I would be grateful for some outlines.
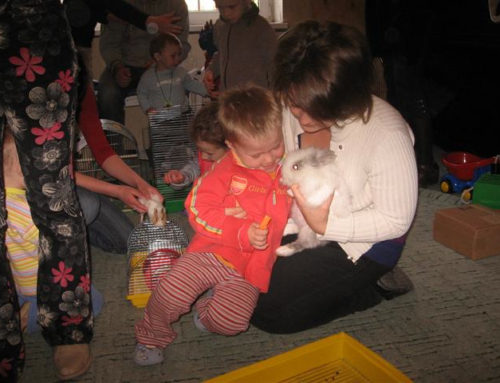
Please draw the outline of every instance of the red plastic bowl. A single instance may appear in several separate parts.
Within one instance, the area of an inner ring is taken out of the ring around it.
[[[494,162],[494,158],[489,158],[485,159],[477,156],[473,154],[466,152],[452,152],[450,153],[443,154],[442,158],[442,162],[447,168],[449,173],[454,176],[461,180],[465,181],[472,180],[474,176],[474,170],[479,167],[490,165]]]

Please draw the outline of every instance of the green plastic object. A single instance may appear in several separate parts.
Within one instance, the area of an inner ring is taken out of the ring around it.
[[[500,209],[500,174],[485,173],[479,178],[474,185],[473,196],[473,203],[483,205],[493,209]]]
[[[180,212],[184,210],[184,204],[185,200],[191,189],[191,186],[188,186],[181,190],[174,190],[169,186],[163,183],[159,184],[161,185],[156,186],[164,198],[164,203],[167,214],[172,213]]]

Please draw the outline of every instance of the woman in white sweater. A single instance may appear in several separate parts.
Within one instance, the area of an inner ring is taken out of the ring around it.
[[[276,333],[290,333],[308,329],[360,310],[365,310],[381,302],[385,293],[379,280],[394,278],[393,271],[402,253],[406,235],[414,218],[418,194],[417,171],[411,130],[399,113],[387,103],[371,94],[372,65],[368,46],[363,35],[355,29],[332,22],[307,21],[298,25],[281,39],[275,61],[274,87],[277,95],[284,105],[283,132],[287,151],[310,147],[333,150],[337,154],[336,161],[345,177],[351,192],[353,209],[350,215],[340,218],[331,213],[332,198],[315,210],[306,208],[299,188],[295,185],[291,188],[305,219],[321,240],[332,241],[325,247],[305,250],[290,257],[279,258],[274,267],[269,292],[261,295],[251,323],[265,331]],[[412,282],[403,279],[400,294],[409,288]],[[384,296],[391,299],[397,292]],[[285,237],[284,242],[290,242],[291,238]]]

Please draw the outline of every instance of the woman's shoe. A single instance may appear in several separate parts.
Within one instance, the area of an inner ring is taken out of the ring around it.
[[[68,380],[73,379],[85,373],[90,367],[92,361],[89,344],[74,344],[72,345],[62,345],[54,347],[54,362],[56,369],[56,374],[60,380]]]
[[[414,289],[414,284],[406,274],[400,267],[396,266],[380,278],[377,282],[376,288],[383,298],[390,300],[399,296],[406,294]]]

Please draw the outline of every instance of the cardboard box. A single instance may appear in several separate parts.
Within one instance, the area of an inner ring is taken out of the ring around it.
[[[500,210],[496,210],[480,205],[467,205],[465,206],[449,208],[438,210],[435,215],[433,232],[435,240],[474,260],[483,258],[489,256],[500,255]]]

